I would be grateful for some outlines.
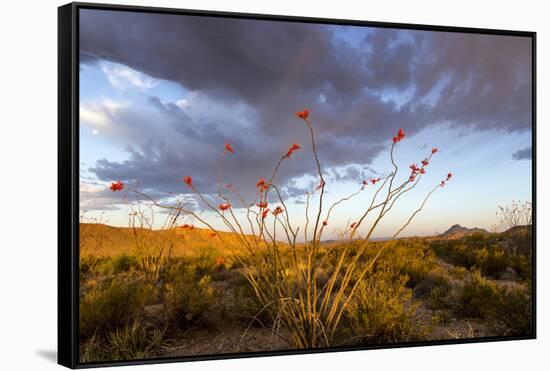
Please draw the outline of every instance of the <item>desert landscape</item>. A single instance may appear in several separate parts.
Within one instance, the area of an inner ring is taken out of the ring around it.
[[[100,224],[81,224],[82,245],[81,274],[81,355],[83,363],[117,359],[139,359],[148,357],[183,356],[232,352],[249,352],[293,348],[287,340],[289,334],[275,330],[276,313],[262,310],[230,249],[213,241],[208,230],[175,228],[162,232],[111,227]],[[494,336],[526,335],[532,332],[530,226],[498,233],[455,226],[441,235],[425,238],[408,238],[395,241],[365,280],[360,292],[346,313],[344,323],[329,345],[362,345],[427,340],[454,339]],[[166,240],[172,254],[163,256],[158,277],[150,281],[146,273],[146,258],[135,251],[135,239]],[[365,261],[373,257],[380,242],[374,242],[365,256]],[[322,250],[332,249],[335,243],[340,250],[345,245],[336,242],[323,245]],[[322,272],[318,285],[325,285],[329,272]],[[334,269],[335,261],[327,269]]]
[[[203,194],[191,175],[184,175],[181,181],[194,199],[175,197],[160,202],[135,185],[116,180],[108,188],[112,194],[120,194],[127,211],[128,228],[104,225],[101,218],[89,220],[82,213],[80,227],[80,293],[79,326],[81,362],[136,359],[346,346],[391,344],[434,340],[518,336],[527,336],[532,333],[532,203],[513,201],[511,205],[498,207],[492,233],[480,228],[469,228],[456,224],[440,235],[419,237],[401,235],[415,220],[436,192],[443,192],[456,177],[450,172],[426,192],[389,238],[374,238],[373,233],[402,196],[414,192],[428,172],[441,149],[433,146],[422,160],[403,170],[395,159],[402,142],[407,136],[401,127],[391,139],[389,155],[392,168],[386,175],[363,180],[355,191],[327,204],[326,194],[330,192],[319,158],[314,127],[308,109],[294,114],[310,133],[311,149],[319,182],[304,194],[305,225],[295,223],[296,213],[290,212],[276,181],[278,173],[304,149],[295,142],[275,162],[270,177],[258,179],[253,200],[247,202],[231,183],[224,183],[224,164],[235,159],[235,147],[226,142],[221,150],[216,179],[217,194]],[[338,207],[362,199],[364,211],[331,235],[338,238],[326,238]],[[225,226],[218,230],[213,223],[221,221]]]

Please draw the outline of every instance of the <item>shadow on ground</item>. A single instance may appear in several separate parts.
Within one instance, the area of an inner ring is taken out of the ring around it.
[[[36,353],[45,359],[51,362],[56,363],[57,363],[57,351],[55,350],[37,350]]]

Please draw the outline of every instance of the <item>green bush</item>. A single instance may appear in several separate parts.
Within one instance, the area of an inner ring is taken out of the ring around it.
[[[507,289],[503,294],[502,300],[503,304],[498,308],[498,321],[502,328],[502,333],[508,335],[527,335],[532,333],[532,302],[531,297],[526,290],[518,289]]]
[[[518,277],[523,280],[530,280],[532,273],[531,254],[519,254],[498,244],[504,237],[500,235],[481,235],[468,236],[458,240],[441,240],[432,242],[431,245],[438,256],[439,257],[449,263],[469,269],[473,268],[478,269],[486,276],[491,276],[497,278],[506,271],[506,268],[511,267],[518,273]]]
[[[112,260],[113,274],[118,274],[123,272],[127,272],[132,268],[136,267],[137,265],[137,261],[135,257],[132,257],[125,254],[113,258]]]
[[[491,246],[477,250],[475,254],[476,258],[475,266],[479,268],[484,275],[492,276],[496,278],[503,272],[505,271],[509,263],[507,257],[500,247],[495,245],[491,245]]]
[[[356,343],[386,343],[407,341],[423,337],[415,323],[415,315],[418,305],[412,301],[412,290],[404,286],[408,277],[401,275],[396,275],[389,270],[379,271],[364,280],[358,288],[357,294],[347,307],[345,321],[347,330],[341,336],[344,343],[348,342],[346,335],[350,339],[357,339]]]
[[[218,250],[213,247],[201,249],[198,255],[192,258],[190,263],[192,267],[196,270],[196,274],[200,275],[204,275],[212,273],[218,265],[217,260],[219,256]]]
[[[499,330],[500,334],[511,335],[518,335],[529,334],[532,329],[532,307],[531,298],[527,290],[523,286],[511,287],[504,287],[498,286],[495,282],[484,279],[478,271],[474,271],[474,273],[468,278],[464,287],[457,306],[456,311],[460,316],[488,320],[493,327]]]
[[[134,319],[141,313],[146,302],[150,298],[152,291],[152,287],[137,279],[133,279],[126,277],[121,277],[116,279],[108,280],[93,285],[80,299],[80,319],[79,323],[81,336],[88,337],[95,333],[105,333],[113,329],[122,327]]]
[[[452,306],[453,301],[451,298],[451,285],[449,281],[443,277],[438,277],[432,281],[431,289],[426,296],[426,301],[428,306],[433,309],[446,309]]]
[[[422,241],[414,239],[396,241],[395,245],[386,250],[384,258],[376,265],[384,269],[389,269],[407,277],[406,283],[409,288],[413,288],[428,278],[436,265],[436,257],[428,245]]]
[[[466,245],[460,240],[445,240],[432,243],[433,248],[437,255],[444,260],[452,264],[464,267],[468,269],[472,268],[476,262],[475,249]]]
[[[457,308],[457,312],[460,316],[472,318],[478,318],[482,319],[491,318],[495,318],[497,314],[495,309],[498,307],[500,299],[500,292],[498,286],[494,282],[487,280],[481,276],[480,272],[476,270],[468,277],[462,291]]]
[[[532,281],[532,254],[524,255],[518,255],[520,254],[512,256],[509,260],[509,266],[515,270],[518,274],[519,278],[526,281]]]
[[[196,270],[189,266],[184,264],[180,264],[173,267],[168,277],[168,281],[165,286],[165,300],[169,316],[179,327],[186,327],[193,325],[206,324],[209,319],[205,312],[213,307],[215,303],[215,293],[211,283],[210,275],[198,276]]]

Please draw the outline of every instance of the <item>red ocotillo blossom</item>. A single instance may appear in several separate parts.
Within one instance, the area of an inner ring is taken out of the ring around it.
[[[261,188],[263,188],[265,186],[266,182],[267,181],[263,178],[259,178],[258,183],[257,181],[256,187]]]
[[[322,222],[323,226],[327,226],[328,224],[328,223],[326,220]]]
[[[218,207],[221,211],[225,211],[231,208],[231,204],[227,203],[223,203],[218,206]]]
[[[125,186],[124,187],[124,183],[120,181],[116,181],[118,182],[112,182],[109,188],[111,191],[116,192],[123,190]]]
[[[261,193],[269,188],[269,186],[264,178],[260,178],[257,183],[256,186],[258,189],[260,193]]]
[[[368,180],[363,180],[362,184],[364,185],[362,186],[367,186],[369,184]]]
[[[453,174],[449,172],[447,176],[447,180],[450,180],[452,178]]]
[[[412,171],[413,174],[419,172],[420,169],[419,169],[415,163],[414,163],[409,166]]]
[[[350,226],[350,228],[355,228],[355,227],[357,224],[357,222],[353,222]]]
[[[281,206],[277,206],[273,211],[273,214],[276,216],[284,211],[284,210]]]
[[[375,184],[380,181],[380,178],[373,178],[375,179],[371,179],[371,183],[374,184]]]
[[[296,150],[300,150],[301,148],[298,144],[294,143],[289,149],[287,153],[284,157],[286,159],[290,158],[290,157]]]
[[[436,147],[433,147],[431,151],[432,154],[434,154],[439,151],[438,150]]]
[[[422,160],[421,162],[423,166],[427,166],[429,163],[430,162],[426,159]]]
[[[425,174],[426,172],[424,168],[421,168],[419,171],[420,174]]]
[[[398,133],[397,135],[400,140],[404,138],[405,136],[404,130],[401,128],[398,129]]]
[[[267,208],[263,210],[262,213],[262,219],[265,219],[267,216],[270,210],[271,209]]]
[[[226,143],[225,145],[225,149],[224,152],[231,152],[233,154],[235,153],[233,148],[232,147],[230,143]]]
[[[260,202],[256,205],[260,208],[267,208],[268,204],[266,201],[262,201],[264,202]]]
[[[392,138],[394,144],[400,142],[405,136],[404,130],[401,128],[399,128],[397,135]]]
[[[296,111],[296,116],[301,119],[307,119],[309,115],[309,112],[306,108],[305,110],[297,112]]]
[[[192,187],[193,187],[192,181],[192,177],[190,176],[185,176],[183,179],[184,182],[187,186]]]

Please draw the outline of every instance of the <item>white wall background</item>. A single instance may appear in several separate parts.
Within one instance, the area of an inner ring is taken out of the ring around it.
[[[0,245],[0,370],[47,370],[61,368],[55,363],[56,341],[56,152],[57,6],[64,2],[56,0],[22,1],[12,0],[2,2],[0,26]],[[549,199],[543,191],[547,188],[550,145],[545,145],[550,138],[550,131],[546,125],[549,115],[549,100],[550,30],[545,2],[540,0],[442,1],[438,0],[320,1],[279,0],[266,2],[246,0],[218,0],[160,1],[121,1],[126,4],[259,13],[459,26],[527,30],[538,32],[538,235],[538,340],[527,341],[444,346],[219,361],[130,367],[137,370],[217,370],[221,369],[262,370],[306,369],[311,370],[355,369],[458,370],[519,370],[542,369],[550,365],[549,298],[548,231],[544,229],[549,211]]]

